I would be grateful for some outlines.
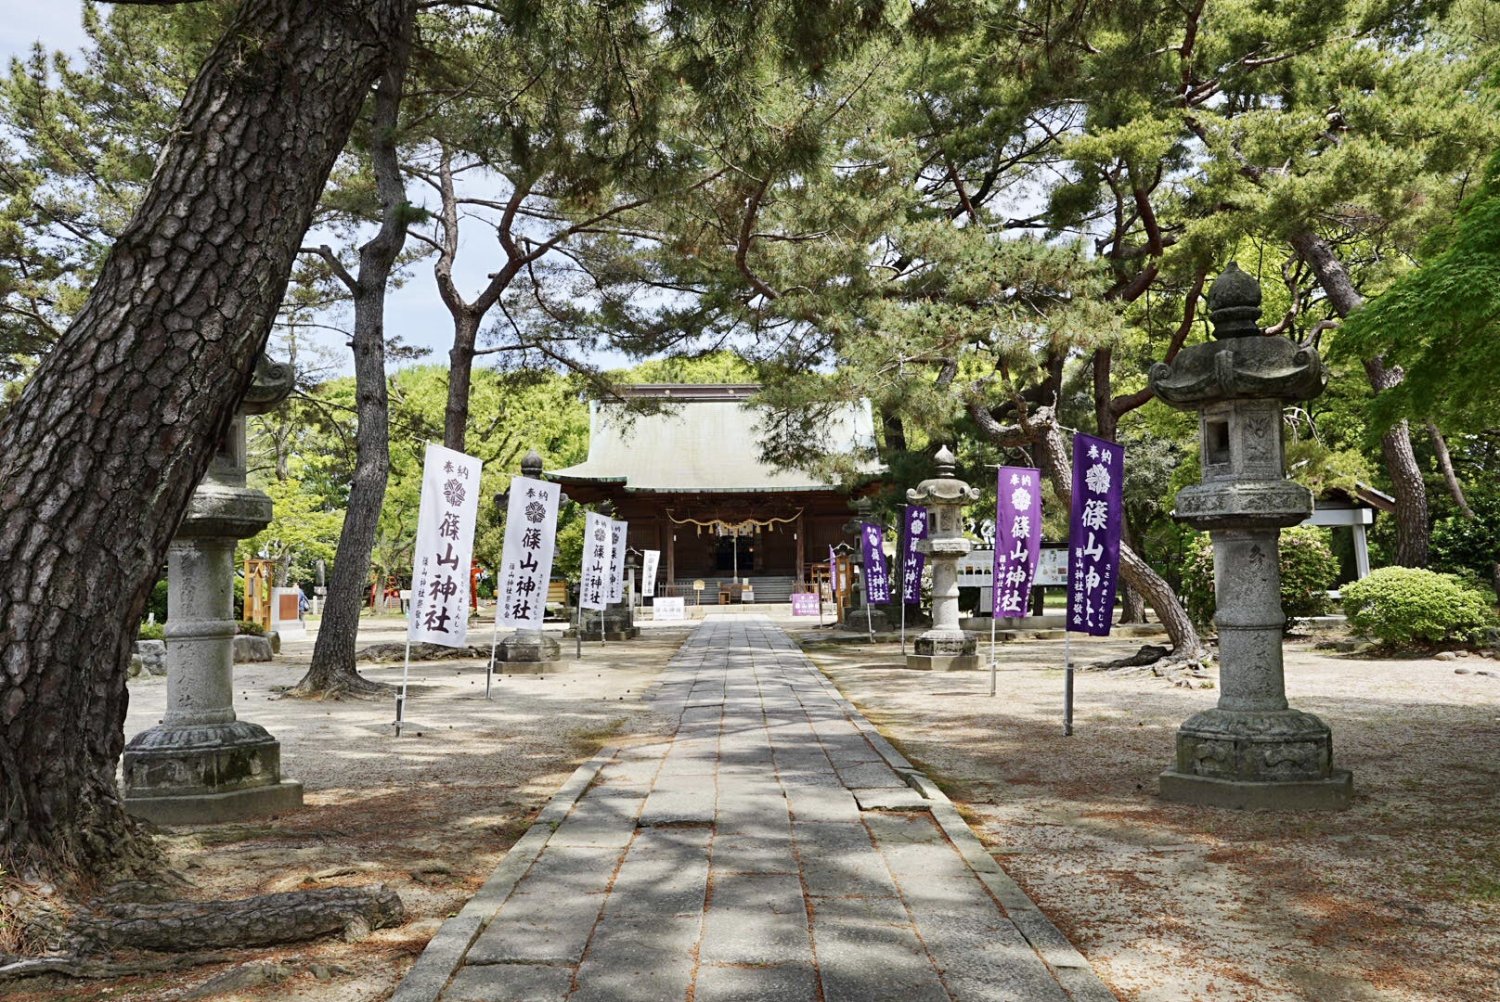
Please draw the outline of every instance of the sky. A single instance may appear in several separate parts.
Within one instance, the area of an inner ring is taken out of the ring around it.
[[[83,0],[0,0],[0,56],[7,65],[12,57],[26,57],[38,41],[47,49],[78,53],[88,40],[82,29]],[[399,336],[405,345],[428,348],[431,352],[423,361],[446,365],[452,330],[451,317],[436,293],[430,258],[414,264],[403,286],[391,289],[387,296],[386,325],[388,336]],[[499,263],[499,251],[493,236],[474,224],[461,228],[461,244],[453,273],[463,297],[473,301]],[[343,337],[333,332],[309,330],[308,334],[328,349],[335,374],[352,374],[352,359]],[[595,359],[606,366],[628,366],[626,357],[612,354]],[[343,317],[328,318],[336,325],[348,328],[352,322],[346,311]],[[304,243],[334,242],[311,232]],[[410,187],[413,198],[423,194]]]

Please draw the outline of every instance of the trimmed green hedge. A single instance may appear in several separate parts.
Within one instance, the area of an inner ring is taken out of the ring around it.
[[[1391,648],[1425,648],[1447,643],[1476,643],[1485,639],[1486,629],[1494,624],[1494,615],[1483,595],[1454,575],[1437,573],[1417,568],[1387,567],[1374,572],[1363,580],[1349,584],[1342,589],[1343,604],[1352,628]]]
[[[1326,614],[1330,605],[1326,592],[1337,581],[1339,565],[1328,544],[1325,530],[1307,526],[1283,530],[1280,537],[1279,558],[1281,576],[1280,595],[1288,630],[1294,627],[1296,620]],[[1216,609],[1214,587],[1214,561],[1210,535],[1204,533],[1196,536],[1188,546],[1183,564],[1181,594],[1186,610],[1196,625],[1203,627],[1210,625]]]
[[[139,625],[137,639],[141,641],[152,640],[164,640],[164,624],[159,622],[148,623],[144,622]]]

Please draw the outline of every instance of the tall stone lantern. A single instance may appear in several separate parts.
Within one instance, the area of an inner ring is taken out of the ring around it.
[[[960,627],[959,610],[958,562],[973,548],[963,533],[962,507],[978,499],[980,492],[955,476],[955,457],[945,444],[936,455],[937,477],[923,481],[906,493],[908,502],[927,506],[929,513],[929,537],[917,544],[919,551],[927,554],[932,574],[932,627],[915,639],[914,652],[906,657],[907,668],[934,671],[977,670],[979,666],[975,638]]]
[[[546,672],[548,664],[562,660],[561,646],[557,640],[540,629],[532,630],[515,630],[497,645],[497,661],[506,663],[509,671],[542,674]],[[544,466],[542,458],[534,448],[521,461],[521,475],[534,480],[543,480]],[[497,511],[504,513],[508,504],[509,491],[496,497]],[[559,494],[559,505],[565,504],[570,500],[564,492]],[[496,616],[500,617],[501,611],[497,603]]]
[[[1308,489],[1285,478],[1282,436],[1282,405],[1320,395],[1328,379],[1317,352],[1282,337],[1262,337],[1258,324],[1262,291],[1257,281],[1232,263],[1212,285],[1207,298],[1216,340],[1184,348],[1172,363],[1154,364],[1148,378],[1157,396],[1174,408],[1199,412],[1203,482],[1179,492],[1175,518],[1212,535],[1221,668],[1218,706],[1190,717],[1178,730],[1175,764],[1161,775],[1161,794],[1166,800],[1215,806],[1257,809],[1338,809],[1348,806],[1352,793],[1352,774],[1332,767],[1331,730],[1315,715],[1290,708],[1285,695],[1282,642],[1285,619],[1280,605],[1279,532],[1308,518],[1314,505]]]
[[[293,388],[293,369],[260,355],[250,388],[198,488],[168,550],[168,617],[166,625],[167,705],[162,722],[132,737],[123,753],[124,803],[128,812],[161,824],[187,824],[229,821],[301,807],[303,800],[302,784],[281,775],[279,743],[263,726],[238,718],[233,703],[233,639],[237,629],[232,607],[236,541],[255,535],[272,520],[272,501],[264,492],[246,486],[245,415],[269,411],[282,402]]]

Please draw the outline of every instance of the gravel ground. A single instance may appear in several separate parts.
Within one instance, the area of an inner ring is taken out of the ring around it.
[[[1500,663],[1487,660],[1379,660],[1318,653],[1305,641],[1287,648],[1288,694],[1295,706],[1317,713],[1333,728],[1336,764],[1354,770],[1356,799],[1350,811],[1328,814],[1242,813],[1167,804],[1156,797],[1156,778],[1172,755],[1174,729],[1190,714],[1215,703],[1217,691],[1174,688],[1156,677],[1078,673],[1075,736],[1061,736],[1062,643],[1055,641],[1016,642],[1001,645],[997,697],[988,697],[988,673],[930,674],[900,670],[896,645],[812,646],[808,652],[862,710],[917,763],[943,783],[1003,865],[1074,942],[1122,999],[1131,1002],[1366,1002],[1496,1002],[1500,990]],[[1075,642],[1076,664],[1132,653],[1139,641]]]
[[[470,897],[571,771],[604,744],[659,732],[664,725],[640,701],[688,630],[650,630],[631,644],[585,644],[582,661],[556,676],[505,676],[496,682],[493,702],[483,700],[483,661],[441,662],[412,667],[407,737],[392,738],[393,700],[316,702],[279,698],[275,689],[298,681],[311,654],[312,639],[288,642],[275,663],[236,667],[236,708],[241,717],[264,725],[281,740],[284,771],[305,784],[307,809],[263,822],[165,829],[162,839],[174,867],[192,882],[192,897],[229,898],[309,887],[384,883],[399,891],[409,922],[351,944],[331,939],[279,949],[242,951],[229,963],[173,974],[95,982],[40,979],[5,987],[6,1002],[81,1002],[85,1000],[314,999],[324,1002],[360,1002],[386,998],[442,921]],[[166,703],[164,678],[133,679],[126,733],[131,735],[157,722]],[[361,643],[400,639],[401,621],[375,621],[361,632]],[[400,683],[400,664],[362,669],[373,680]],[[244,984],[198,993],[207,981],[227,974]]]

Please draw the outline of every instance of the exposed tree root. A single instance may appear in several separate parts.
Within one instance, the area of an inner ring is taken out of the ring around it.
[[[1193,651],[1171,651],[1164,646],[1146,644],[1133,655],[1112,661],[1099,662],[1087,666],[1082,670],[1107,672],[1114,675],[1150,674],[1167,679],[1178,687],[1195,688],[1209,688],[1214,685],[1208,669],[1213,660],[1212,653],[1203,647]]]
[[[110,885],[87,905],[73,905],[49,885],[10,881],[0,917],[6,935],[0,945],[0,983],[47,975],[86,979],[104,979],[171,971],[231,961],[236,955],[219,951],[293,943],[336,933],[353,942],[377,929],[399,925],[407,917],[399,895],[385,886],[324,888],[270,894],[230,901],[182,901],[175,898],[185,880],[163,867],[150,880],[128,879]]]
[[[338,672],[326,686],[318,686],[309,682],[306,677],[295,686],[283,690],[283,696],[300,699],[336,699],[351,698],[366,699],[387,698],[397,691],[394,686],[370,680],[355,672]]]
[[[54,975],[84,979],[107,979],[179,970],[210,964],[228,962],[233,956],[223,953],[208,953],[144,957],[128,961],[102,960],[79,956],[58,956],[34,958],[23,958],[0,954],[0,983],[45,975]]]
[[[282,944],[338,933],[351,940],[364,937],[372,930],[397,925],[405,919],[404,907],[397,893],[383,885],[367,888],[339,887],[270,894],[234,901],[104,904],[97,913],[77,915],[69,927],[69,946],[77,955],[100,954],[120,948],[171,953]]]

